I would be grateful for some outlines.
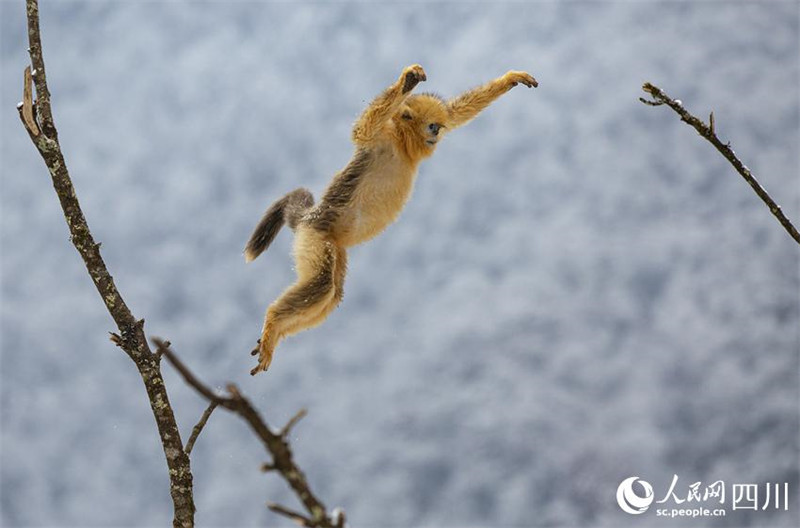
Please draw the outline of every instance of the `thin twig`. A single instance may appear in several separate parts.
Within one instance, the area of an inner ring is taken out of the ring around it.
[[[296,514],[308,522],[307,526],[326,528],[335,528],[340,517],[333,518],[327,511],[324,505],[311,491],[305,476],[301,469],[294,462],[292,452],[286,437],[291,429],[305,413],[301,411],[296,414],[279,433],[273,432],[249,401],[244,397],[236,386],[232,384],[227,385],[228,397],[216,394],[193,374],[162,340],[155,338],[153,342],[159,352],[178,372],[191,387],[208,400],[238,415],[245,420],[262,443],[265,449],[272,457],[272,463],[262,465],[262,470],[278,472],[290,487],[308,512],[308,517]]]
[[[318,522],[288,508],[276,503],[267,503],[267,508],[278,514],[286,517],[292,520],[298,525],[309,528],[321,527],[322,525]],[[346,521],[345,513],[340,508],[335,508],[331,514],[331,519],[333,522],[333,528],[344,528]]]
[[[230,403],[225,405],[226,399],[217,395],[209,388],[199,381],[187,367],[179,360],[174,355],[169,347],[169,342],[156,338],[152,340],[156,346],[156,354],[166,358],[181,375],[185,381],[208,400],[223,405],[229,408]]]
[[[309,527],[320,526],[314,523],[314,521],[299,513],[275,503],[268,503],[267,506],[270,510],[278,514],[286,517],[292,520],[300,526]]]
[[[304,408],[298,411],[287,423],[284,427],[280,430],[279,435],[284,438],[288,438],[292,428],[303,418],[307,415],[307,410]]]
[[[641,97],[638,99],[643,103],[647,105],[656,107],[659,106],[663,105],[665,103],[658,101],[653,101],[647,100]]]
[[[34,137],[40,134],[39,128],[34,116],[34,108],[32,90],[32,79],[30,66],[26,66],[23,77],[23,100],[19,108],[23,124],[28,132]]]
[[[53,141],[57,141],[58,137],[53,118],[50,103],[50,94],[46,79],[46,75],[40,36],[38,0],[26,0],[26,11],[28,27],[29,45],[29,54],[33,70],[31,74],[36,87],[36,109],[41,122],[42,133]]]
[[[710,115],[710,125],[708,125],[687,111],[680,100],[675,100],[669,97],[664,91],[650,83],[645,83],[642,89],[653,97],[653,102],[640,97],[641,102],[653,106],[665,104],[681,116],[681,120],[692,126],[700,135],[706,139],[722,154],[753,189],[762,200],[784,228],[795,241],[800,245],[800,234],[797,229],[784,214],[781,208],[771,197],[755,178],[751,172],[739,159],[735,154],[729,143],[724,143],[716,136],[714,115]]]
[[[190,455],[196,441],[206,424],[210,416],[218,405],[217,401],[211,401],[209,405],[202,415],[198,423],[194,427],[190,436],[186,444],[185,451],[187,455]]]
[[[82,210],[63,156],[52,114],[43,58],[39,24],[38,0],[26,0],[27,28],[31,66],[23,72],[23,102],[18,106],[22,123],[40,154],[49,172],[70,232],[70,240],[84,261],[87,271],[108,311],[117,326],[119,333],[112,333],[112,340],[134,361],[144,384],[156,423],[169,470],[170,488],[174,511],[173,526],[189,527],[194,525],[194,507],[190,461],[184,451],[177,425],[160,370],[159,363],[150,350],[143,331],[144,321],[134,317],[117,288],[100,253],[100,244],[94,240]],[[31,83],[35,86],[36,99],[34,104]]]

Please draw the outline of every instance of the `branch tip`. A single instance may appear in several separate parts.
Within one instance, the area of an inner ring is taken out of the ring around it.
[[[656,93],[660,91],[659,89],[649,82],[645,82],[642,86],[643,91],[644,91],[655,97]]]
[[[240,400],[243,398],[241,394],[241,393],[236,385],[232,383],[230,383],[226,385],[226,389],[231,395],[234,399],[238,399]]]
[[[32,77],[31,66],[26,66],[23,76],[23,99],[21,103],[21,108],[18,104],[18,107],[21,111],[21,116],[26,129],[33,138],[38,137],[41,132],[34,116]]]
[[[655,100],[655,104],[640,98],[642,102],[652,106],[657,106],[665,104],[678,114],[681,120],[692,126],[697,132],[711,143],[733,167],[751,187],[791,237],[800,245],[800,233],[756,179],[751,172],[736,155],[729,142],[723,143],[716,134],[714,112],[710,113],[708,126],[703,122],[684,108],[680,100],[673,100],[657,87],[649,83],[644,83],[643,90],[651,94]]]
[[[300,526],[309,527],[319,526],[319,523],[315,522],[311,519],[297,512],[284,507],[275,503],[267,503],[267,507],[273,512],[284,516],[292,520]]]
[[[197,439],[205,426],[210,416],[218,405],[218,401],[212,401],[202,415],[198,423],[194,427],[190,437],[187,442],[185,449],[186,454],[190,455],[197,440]]]
[[[663,102],[655,101],[648,100],[642,97],[639,97],[639,101],[647,105],[654,106],[660,106],[664,104]]]
[[[304,408],[302,408],[289,420],[279,433],[279,435],[285,439],[288,437],[293,427],[303,418],[307,415],[307,410]]]

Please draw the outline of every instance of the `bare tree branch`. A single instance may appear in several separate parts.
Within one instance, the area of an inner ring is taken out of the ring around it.
[[[185,451],[187,455],[190,455],[196,441],[206,424],[210,416],[218,405],[217,401],[212,401],[202,415],[198,423],[194,427],[190,436],[186,444]]]
[[[290,433],[292,428],[303,418],[307,415],[307,410],[303,408],[294,415],[280,431],[279,435],[288,440],[288,437]]]
[[[299,525],[306,527],[316,526],[312,520],[301,514],[275,503],[267,503],[267,507],[273,512],[286,517],[292,520]]]
[[[179,432],[160,370],[158,358],[150,351],[143,330],[144,321],[136,319],[120,295],[99,251],[100,244],[95,242],[81,208],[59,144],[57,131],[53,119],[42,51],[39,27],[38,0],[26,0],[30,58],[33,69],[25,68],[22,101],[18,106],[22,123],[47,166],[71,235],[70,239],[82,258],[92,280],[120,333],[112,335],[112,340],[125,351],[134,362],[145,385],[168,465],[172,500],[174,509],[173,526],[190,527],[194,522],[194,507],[191,472],[189,458],[184,451]],[[31,80],[35,86],[36,100],[32,101]]]
[[[38,136],[40,132],[38,125],[34,116],[34,110],[32,92],[32,78],[30,65],[24,69],[23,100],[18,107],[20,111],[24,126],[32,136]]]
[[[246,421],[272,457],[272,463],[261,466],[264,471],[274,470],[278,472],[289,485],[309,514],[307,517],[280,506],[271,505],[270,509],[292,518],[296,521],[302,520],[304,526],[324,528],[336,528],[344,517],[339,510],[336,516],[329,515],[324,505],[312,492],[302,471],[295,463],[287,438],[291,429],[305,414],[304,409],[297,413],[278,434],[273,432],[248,400],[241,394],[236,386],[232,384],[227,385],[228,397],[217,395],[207,386],[198,380],[194,375],[176,356],[163,340],[153,339],[157,351],[172,364],[188,384],[209,401],[237,414]]]
[[[37,100],[36,105],[41,124],[42,132],[53,141],[58,141],[57,134],[52,115],[50,101],[50,95],[46,80],[46,76],[41,44],[40,37],[39,23],[38,0],[26,0],[26,10],[28,25],[29,46],[28,51],[33,69],[31,73],[35,83]]]
[[[315,527],[320,525],[315,524],[313,520],[299,513],[275,503],[267,503],[267,507],[272,511],[278,514],[286,517],[292,520],[298,525],[306,527]],[[346,521],[345,513],[339,508],[335,508],[331,514],[334,528],[344,528]]]
[[[650,83],[645,83],[642,89],[653,97],[653,101],[640,98],[641,102],[651,106],[660,106],[665,104],[681,116],[681,120],[694,127],[697,132],[711,143],[731,164],[753,189],[766,205],[784,228],[795,241],[800,245],[800,234],[797,229],[784,214],[782,210],[759,183],[748,168],[740,161],[728,143],[723,143],[716,134],[714,116],[712,111],[709,118],[710,125],[707,125],[684,108],[681,101],[670,98],[664,91]]]

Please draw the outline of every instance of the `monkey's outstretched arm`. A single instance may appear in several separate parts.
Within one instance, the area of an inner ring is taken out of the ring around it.
[[[362,146],[368,144],[378,136],[383,127],[399,109],[401,105],[413,89],[418,83],[426,80],[426,75],[422,67],[418,65],[413,65],[405,68],[397,81],[374,100],[370,104],[357,121],[352,132],[352,139],[357,145]]]
[[[447,104],[450,115],[449,130],[465,124],[476,116],[490,104],[519,83],[523,84],[528,87],[538,87],[538,82],[529,74],[522,71],[509,71],[504,75],[480,87],[468,91],[459,96],[448,101]]]

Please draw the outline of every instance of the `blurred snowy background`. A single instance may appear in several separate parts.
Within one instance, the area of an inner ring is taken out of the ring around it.
[[[277,428],[302,406],[310,412],[292,436],[297,458],[325,503],[345,507],[353,526],[799,526],[798,248],[723,158],[669,110],[639,104],[641,83],[651,80],[703,118],[714,109],[718,129],[793,219],[800,222],[798,2],[428,3],[43,2],[41,9],[44,48],[57,126],[81,203],[119,287],[149,335],[164,336],[196,374],[217,387],[234,380]],[[0,521],[5,526],[167,526],[172,518],[164,458],[140,379],[128,358],[107,340],[113,325],[72,246],[45,167],[17,119],[26,41],[23,1],[2,1],[2,120],[2,388]],[[366,103],[415,61],[429,73],[421,89],[451,96],[514,68],[528,70],[541,82],[537,91],[517,87],[466,128],[451,135],[422,167],[414,194],[400,221],[371,243],[351,250],[345,301],[324,325],[283,342],[268,374],[250,378],[251,350],[266,306],[293,280],[288,230],[258,261],[245,267],[240,251],[267,204],[301,184],[318,194],[350,157],[349,127]],[[199,526],[286,525],[263,507],[266,500],[295,504],[281,479],[257,471],[266,456],[244,422],[217,410],[192,453]],[[664,495],[674,473],[684,494],[691,482],[788,482],[793,496],[789,511],[731,512],[726,518],[684,522],[622,513],[614,498],[620,480],[637,474]],[[165,375],[181,428],[186,436],[206,405],[165,366]]]

